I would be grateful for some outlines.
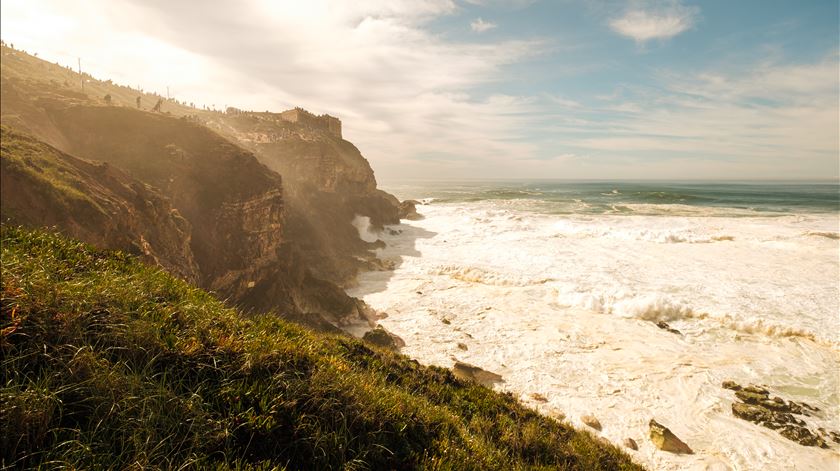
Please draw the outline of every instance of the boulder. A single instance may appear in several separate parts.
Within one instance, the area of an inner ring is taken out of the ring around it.
[[[666,427],[652,419],[649,424],[650,434],[650,439],[656,447],[664,451],[681,454],[693,454],[691,448]]]
[[[589,414],[581,416],[581,421],[586,425],[598,431],[602,431],[602,426],[598,419],[592,414]]]
[[[399,337],[389,332],[380,325],[378,325],[372,330],[367,332],[363,335],[362,340],[371,344],[397,351],[401,348],[405,346],[405,342]]]
[[[635,440],[631,438],[625,438],[622,442],[623,446],[630,449],[634,450],[638,450],[638,446]]]
[[[476,366],[456,360],[456,361],[452,369],[453,374],[458,378],[464,380],[471,380],[486,386],[490,386],[495,383],[503,382],[502,376],[485,370]]]
[[[421,203],[415,200],[406,200],[399,203],[398,210],[399,218],[402,219],[415,220],[419,220],[423,218],[416,210],[416,205]]]

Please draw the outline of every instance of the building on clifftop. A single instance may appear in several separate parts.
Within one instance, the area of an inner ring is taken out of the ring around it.
[[[319,116],[315,115],[300,107],[296,107],[293,109],[280,113],[280,117],[285,121],[300,124],[327,131],[337,137],[342,138],[341,122],[338,118],[325,114]]]

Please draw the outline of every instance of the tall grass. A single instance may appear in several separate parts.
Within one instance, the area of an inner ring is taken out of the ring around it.
[[[103,252],[54,234],[13,227],[2,227],[2,297],[0,301],[2,372],[0,425],[2,429],[2,466],[9,467],[96,469],[637,469],[626,455],[586,434],[520,406],[514,398],[456,378],[446,369],[422,366],[404,356],[370,347],[346,336],[318,334],[271,316],[242,317],[206,293],[121,253]]]

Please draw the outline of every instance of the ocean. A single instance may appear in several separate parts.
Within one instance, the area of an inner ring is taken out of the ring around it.
[[[510,392],[539,411],[583,427],[581,415],[596,415],[603,427],[598,434],[616,444],[633,437],[640,449],[629,453],[652,469],[839,469],[840,446],[828,450],[799,445],[766,428],[732,416],[733,392],[721,387],[723,380],[765,385],[775,395],[816,406],[822,411],[806,419],[808,427],[840,431],[840,191],[837,183],[800,183],[586,182],[524,181],[520,182],[410,182],[382,186],[401,199],[417,199],[423,219],[389,227],[377,234],[360,224],[363,239],[382,239],[387,245],[377,253],[395,269],[364,273],[350,292],[386,315],[379,323],[407,342],[402,352],[424,363],[450,367],[457,360],[477,365],[504,377],[494,388]],[[655,449],[647,437],[651,418],[667,426],[694,449],[694,455],[676,455]],[[677,334],[656,326],[665,321]]]

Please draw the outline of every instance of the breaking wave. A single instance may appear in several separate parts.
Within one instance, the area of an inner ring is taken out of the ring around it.
[[[494,286],[503,286],[520,287],[544,284],[555,280],[551,278],[536,278],[523,275],[509,274],[492,271],[477,267],[468,267],[452,265],[438,266],[432,270],[430,274],[447,276],[455,280]]]
[[[804,233],[805,236],[810,236],[823,237],[831,239],[836,240],[840,239],[840,233],[836,232],[828,231],[809,231]]]

